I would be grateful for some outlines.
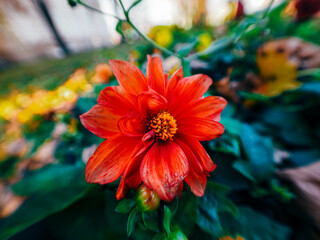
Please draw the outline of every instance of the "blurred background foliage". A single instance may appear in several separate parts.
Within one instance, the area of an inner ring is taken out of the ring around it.
[[[281,1],[264,10],[249,14],[245,12],[245,2],[228,2],[230,11],[226,13],[222,24],[214,26],[208,24],[209,13],[205,1],[178,1],[185,12],[189,28],[173,25],[159,25],[152,28],[147,35],[157,44],[174,53],[179,57],[161,51],[140,38],[128,23],[120,20],[116,27],[123,41],[120,45],[71,55],[59,60],[43,60],[39,62],[8,66],[1,71],[0,92],[0,137],[0,239],[187,239],[286,240],[320,239],[319,172],[320,146],[320,35],[319,2],[310,0],[291,1]],[[215,81],[207,94],[224,96],[229,102],[220,119],[226,129],[222,138],[202,143],[218,167],[210,176],[204,197],[196,198],[186,186],[182,196],[169,204],[161,202],[159,210],[142,213],[137,211],[134,190],[123,200],[119,202],[114,198],[118,182],[102,186],[86,184],[84,176],[85,163],[102,140],[85,129],[79,121],[79,115],[87,111],[95,104],[99,93],[103,88],[117,83],[107,63],[109,59],[124,59],[135,64],[145,71],[147,54],[155,54],[162,57],[165,69],[170,75],[182,64],[186,74],[205,73]],[[83,8],[80,1],[70,0],[69,4],[74,8]]]

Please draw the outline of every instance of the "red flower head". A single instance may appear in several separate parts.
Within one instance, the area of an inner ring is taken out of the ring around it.
[[[86,180],[90,183],[106,184],[114,181],[122,175],[117,194],[117,199],[123,198],[129,189],[136,189],[142,182],[148,187],[156,192],[162,200],[169,201],[173,200],[177,193],[182,190],[182,183],[184,179],[196,196],[203,196],[206,184],[206,175],[216,167],[202,146],[199,141],[211,140],[220,136],[224,131],[223,125],[219,123],[221,112],[227,104],[226,100],[221,97],[210,96],[203,99],[203,95],[213,82],[208,76],[201,74],[183,78],[182,68],[178,69],[169,80],[168,75],[163,73],[162,63],[159,57],[148,57],[146,76],[135,66],[122,60],[110,60],[110,64],[114,74],[118,81],[120,86],[107,87],[100,93],[97,104],[86,113],[80,116],[81,122],[86,128],[99,137],[106,139],[98,148],[88,161],[86,168]]]

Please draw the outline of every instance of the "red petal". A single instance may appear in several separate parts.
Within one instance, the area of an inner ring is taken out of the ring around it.
[[[121,175],[131,159],[132,154],[137,145],[141,141],[141,137],[129,137],[117,135],[100,144],[96,151],[90,158],[87,164],[86,169],[86,179],[88,183],[95,183],[104,184],[109,183],[116,180]]]
[[[148,57],[148,61],[146,73],[146,76],[151,88],[155,90],[157,92],[162,95],[164,95],[165,89],[165,78],[163,70],[162,62],[160,58],[158,57],[151,57],[149,54]]]
[[[145,91],[148,89],[148,83],[142,72],[141,72],[139,68],[132,64],[128,62],[120,60],[110,60],[110,65],[114,74],[118,81],[120,86],[124,89],[129,93],[134,95],[138,95],[140,92]]]
[[[180,112],[184,109],[187,108],[189,103],[202,97],[212,83],[212,81],[208,76],[201,74],[197,74],[199,75],[195,75],[188,77],[184,78],[177,82],[176,86],[173,92],[169,109],[172,114]]]
[[[138,97],[138,105],[141,112],[144,116],[145,117],[151,117],[149,116],[157,113],[164,109],[167,109],[167,102],[165,98],[161,95],[151,89],[151,92],[142,92]]]
[[[206,151],[200,143],[199,141],[192,137],[181,134],[180,134],[176,136],[178,137],[177,138],[184,142],[190,149],[194,154],[201,165],[204,171],[211,172],[216,168],[216,166],[213,162],[210,157],[207,153]]]
[[[134,106],[130,101],[129,99],[125,97],[125,95],[122,90],[121,87],[117,86],[113,86],[111,87],[107,87],[101,91],[97,100],[99,104],[105,105],[115,113],[119,115],[124,115],[130,113],[134,107]]]
[[[212,120],[219,121],[220,119],[220,114],[227,104],[227,102],[224,98],[220,97],[212,96],[210,96],[205,98],[194,101],[193,103],[189,105],[187,109],[184,111],[180,113],[175,116],[177,120],[183,118],[196,117],[212,119]]]
[[[192,192],[197,196],[203,196],[205,190],[207,179],[200,164],[196,158],[194,154],[187,145],[178,139],[175,140],[184,152],[187,157],[189,164],[189,173],[185,179],[186,183],[190,186]]]
[[[188,162],[185,155],[180,147],[176,143],[172,142],[156,142],[147,153],[142,161],[140,169],[140,175],[143,182],[151,189],[157,192],[161,200],[169,201],[173,200],[177,194],[178,188],[181,182],[188,173]]]
[[[81,122],[85,128],[86,128],[93,133],[98,136],[105,139],[110,137],[120,132],[119,131],[117,124],[119,117],[113,113],[105,106],[98,104],[94,106],[86,113],[81,115],[80,118]]]
[[[220,123],[211,119],[194,117],[190,117],[188,118],[184,118],[177,121],[178,131],[180,133],[191,136],[195,138],[200,141],[205,141],[214,139],[221,136],[223,134],[224,130],[224,126]]]
[[[165,95],[168,100],[168,102],[171,97],[178,81],[180,81],[183,77],[183,70],[181,66],[171,77],[169,82],[168,83],[166,90],[166,94]]]
[[[119,129],[124,135],[131,136],[142,136],[148,131],[147,127],[147,123],[145,122],[143,118],[140,117],[133,114],[129,114],[119,119],[118,124]]]
[[[149,147],[143,146],[142,142],[140,142],[137,146],[137,148],[133,151],[136,153],[126,168],[121,179],[117,192],[116,197],[118,200],[122,199],[130,188],[135,189],[140,185],[141,181],[139,168],[142,160],[146,152],[147,150],[148,152]]]
[[[152,130],[148,132],[143,136],[142,140],[145,146],[150,146],[155,140],[155,132]]]

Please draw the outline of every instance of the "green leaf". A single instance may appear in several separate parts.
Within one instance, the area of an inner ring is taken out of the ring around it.
[[[228,117],[226,117],[221,119],[221,124],[223,124],[227,132],[228,132],[234,135],[239,136],[241,133],[243,123],[236,119]]]
[[[170,235],[171,231],[171,220],[172,214],[170,208],[168,206],[164,205],[164,214],[163,225],[166,232],[168,236]]]
[[[81,164],[73,165],[55,164],[51,164],[37,170],[27,172],[23,178],[17,184],[13,185],[13,189],[16,194],[23,196],[27,196],[39,193],[49,192],[57,190],[66,187],[83,186],[87,186],[84,176],[84,165]]]
[[[15,168],[18,162],[19,162],[19,158],[13,157],[8,157],[7,159],[0,161],[0,177],[2,180],[11,177],[15,170]]]
[[[131,199],[124,199],[122,200],[118,203],[118,204],[115,209],[116,212],[126,214],[130,212],[131,210],[135,205],[135,201]]]
[[[221,209],[223,211],[229,212],[233,217],[237,218],[239,216],[239,212],[238,208],[233,202],[226,198],[225,198],[218,203],[220,204],[219,209]]]
[[[177,51],[178,54],[183,57],[187,55],[191,50],[193,50],[197,43],[197,41],[193,41],[193,42],[182,44]]]
[[[212,193],[207,191],[205,195],[201,198],[198,198],[197,219],[197,224],[201,229],[209,234],[215,238],[221,233],[222,229],[218,213],[218,201],[216,197]]]
[[[186,60],[182,60],[182,64],[184,77],[186,77],[191,75],[191,71],[190,62]]]
[[[249,164],[245,167],[241,169],[244,170],[249,170],[252,176],[256,179],[261,181],[269,179],[275,170],[275,163],[273,159],[273,148],[272,141],[270,138],[259,135],[252,127],[247,124],[242,124],[242,130],[240,136],[241,141],[245,152],[247,156]],[[247,173],[246,171],[241,173]]]
[[[238,171],[244,176],[248,179],[253,182],[256,182],[256,180],[254,176],[252,174],[253,171],[251,166],[249,162],[245,162],[245,161],[240,160],[235,162],[234,161],[233,167]]]
[[[241,153],[240,146],[238,139],[231,135],[227,133],[225,133],[220,138],[213,140],[209,142],[209,147],[212,151],[216,151],[223,152],[229,154],[231,154],[237,157],[240,157]]]
[[[37,129],[32,129],[26,125],[23,126],[23,133],[30,146],[26,157],[32,157],[33,155],[42,144],[51,137],[51,134],[54,129],[55,125],[56,124],[52,121],[40,119],[41,122]]]
[[[251,209],[246,207],[241,207],[243,208],[239,208],[239,218],[237,219],[231,218],[230,215],[225,215],[221,216],[221,221],[224,227],[224,231],[229,234],[238,234],[242,236],[246,239],[263,240],[288,240],[290,233],[290,229],[287,227],[263,215],[258,213]]]
[[[137,207],[133,209],[130,214],[127,222],[127,235],[129,238],[133,232],[136,224],[139,218],[139,212]]]
[[[121,20],[119,20],[116,26],[116,30],[120,35],[121,33],[121,35],[124,39],[123,28],[123,21]]]
[[[87,192],[87,188],[83,187],[76,187],[74,188],[62,188],[58,190],[51,193],[41,193],[26,200],[20,208],[16,211],[7,219],[4,222],[0,227],[0,239],[6,240],[7,239],[37,222],[51,215],[64,209],[82,197]]]
[[[243,98],[247,100],[253,100],[258,102],[262,102],[266,103],[271,102],[270,99],[270,97],[267,97],[261,94],[254,93],[250,92],[240,91],[237,93]]]
[[[75,0],[68,0],[68,4],[72,7],[78,6],[77,5],[77,1]]]
[[[153,211],[151,212],[143,212],[142,215],[142,219],[144,223],[145,226],[152,231],[157,232],[159,232],[159,215],[158,211]]]

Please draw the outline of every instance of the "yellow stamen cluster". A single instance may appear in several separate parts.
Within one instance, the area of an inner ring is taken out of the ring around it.
[[[174,136],[176,133],[178,128],[177,127],[176,121],[172,115],[167,112],[163,111],[154,116],[149,122],[149,130],[153,130],[155,133],[157,138],[162,140],[167,141],[168,139],[172,141]]]

